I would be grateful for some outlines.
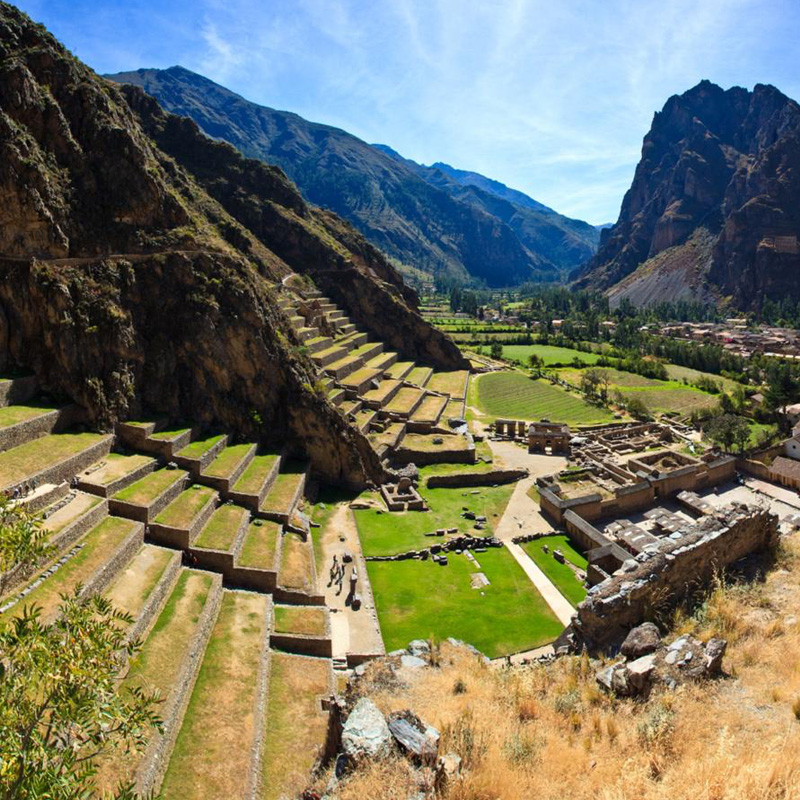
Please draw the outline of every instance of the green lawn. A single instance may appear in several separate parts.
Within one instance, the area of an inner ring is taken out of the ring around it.
[[[492,528],[504,510],[513,491],[514,483],[495,487],[480,487],[477,494],[471,494],[469,490],[447,488],[423,489],[422,494],[430,508],[429,512],[411,511],[395,513],[379,512],[374,509],[356,510],[354,513],[364,554],[368,556],[395,554],[413,549],[427,548],[438,540],[423,534],[442,528],[456,527],[462,532],[472,532],[477,535],[492,536]],[[473,521],[460,517],[463,507],[487,517],[488,525],[483,531],[475,531]]]
[[[559,549],[568,561],[585,571],[587,566],[587,562],[584,556],[576,550],[566,535],[560,534],[555,534],[521,544],[524,550],[571,604],[575,606],[585,598],[586,590],[577,579],[573,571],[568,565],[559,563],[552,555],[553,549]],[[549,553],[544,553],[543,546],[548,546]]]
[[[195,485],[184,491],[163,510],[155,519],[155,523],[181,529],[188,529],[200,513],[209,502],[213,502],[216,496],[216,491],[208,487]]]
[[[0,454],[0,488],[18,483],[100,442],[105,438],[103,434],[91,433],[60,433],[41,437],[6,451]]]
[[[234,491],[244,494],[248,494],[257,495],[261,489],[267,477],[273,468],[275,463],[280,456],[275,453],[264,454],[256,455],[244,471],[234,486]]]
[[[195,440],[178,452],[177,455],[189,459],[198,459],[220,442],[223,438],[223,434],[212,436]]]
[[[194,543],[195,547],[226,552],[230,552],[236,539],[237,534],[248,512],[244,507],[228,504],[224,504],[215,510],[208,522],[203,528]]]
[[[272,521],[259,520],[250,523],[244,539],[237,563],[240,567],[270,571],[275,568],[275,557],[277,550],[278,538],[280,534],[280,525]]]
[[[495,372],[478,376],[471,382],[470,395],[476,402],[480,411],[490,417],[495,417],[532,420],[546,418],[553,422],[562,422],[573,425],[596,424],[613,421],[613,415],[604,408],[592,406],[579,397],[542,379],[534,380],[519,372]]]
[[[225,447],[222,451],[203,472],[204,475],[225,479],[231,475],[253,447],[252,442]]]
[[[529,345],[503,345],[503,359],[518,361],[527,366],[530,355],[535,354],[543,360],[545,366],[568,365],[573,363],[576,359],[585,364],[595,364],[601,356],[596,353],[588,353],[569,348],[547,345],[533,344]]]
[[[454,637],[472,644],[491,658],[539,646],[552,641],[561,633],[563,627],[510,553],[504,548],[474,554],[490,584],[480,589],[471,588],[470,576],[478,570],[465,555],[448,554],[449,565],[441,566],[430,561],[367,562],[381,629],[387,651],[403,648],[413,639]]]
[[[179,470],[160,469],[147,475],[114,495],[114,499],[138,505],[147,506],[162,494],[177,481],[182,480],[187,476],[186,472]]]

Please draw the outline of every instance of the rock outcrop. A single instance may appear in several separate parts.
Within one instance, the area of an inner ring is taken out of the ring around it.
[[[736,307],[755,308],[765,298],[800,297],[800,106],[772,86],[757,85],[752,92],[736,87],[726,91],[706,80],[682,95],[671,97],[655,117],[644,143],[631,188],[626,193],[616,225],[602,232],[600,249],[577,275],[577,286],[609,290],[614,303],[626,297],[641,305],[655,300],[731,298]]]
[[[117,421],[147,414],[217,426],[231,433],[268,440],[276,436],[311,458],[314,471],[327,480],[358,486],[383,478],[383,468],[364,435],[348,424],[316,385],[316,373],[275,301],[281,281],[294,272],[319,278],[321,289],[336,282],[340,303],[377,336],[391,324],[406,341],[400,352],[440,368],[464,364],[456,345],[426,324],[416,311],[416,300],[383,256],[334,215],[309,206],[279,169],[243,160],[230,146],[213,144],[190,122],[164,114],[154,101],[101,79],[13,6],[0,2],[0,363],[5,369],[34,371],[44,392],[82,405],[91,426],[108,429]]]

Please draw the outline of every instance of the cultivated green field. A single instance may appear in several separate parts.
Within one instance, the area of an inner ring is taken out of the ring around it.
[[[582,570],[586,570],[587,562],[584,556],[576,550],[566,535],[560,534],[555,534],[521,544],[524,550],[571,604],[575,606],[585,598],[586,590],[577,579],[573,571],[568,565],[559,563],[552,555],[553,549],[559,549],[564,555],[567,560]],[[549,553],[545,553],[543,547],[548,546]]]
[[[527,365],[530,355],[535,354],[543,360],[545,366],[568,365],[577,360],[585,364],[595,364],[601,356],[596,353],[589,353],[570,348],[547,345],[531,344],[533,345],[503,345],[503,357],[508,360],[514,360]]]
[[[441,566],[430,561],[368,562],[368,571],[374,594],[381,630],[387,651],[404,647],[415,638],[458,638],[472,644],[489,657],[496,657],[535,647],[554,640],[564,629],[510,553],[504,548],[475,554],[481,569],[464,555],[448,554],[449,565]],[[471,575],[479,571],[490,581],[488,586],[472,588]]]
[[[470,395],[480,412],[490,417],[500,417],[532,420],[545,418],[555,422],[564,422],[572,425],[595,424],[613,421],[612,413],[603,408],[592,406],[581,398],[541,379],[534,380],[519,372],[496,372],[478,376],[471,382]]]

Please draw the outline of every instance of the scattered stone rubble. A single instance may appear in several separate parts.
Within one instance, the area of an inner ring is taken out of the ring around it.
[[[691,635],[680,636],[667,646],[663,643],[657,627],[652,623],[645,623],[631,630],[623,643],[620,652],[623,659],[599,671],[596,675],[596,681],[601,688],[618,696],[646,697],[657,683],[662,683],[672,690],[685,681],[715,678],[722,673],[722,662],[727,646],[726,640],[714,637],[704,644]]]

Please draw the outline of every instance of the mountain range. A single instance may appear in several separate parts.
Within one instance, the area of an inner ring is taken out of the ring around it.
[[[595,257],[575,273],[576,286],[606,291],[616,304],[626,297],[638,306],[661,300],[691,299],[707,302],[727,302],[739,309],[757,308],[764,299],[800,298],[800,106],[771,85],[756,85],[752,92],[738,86],[727,90],[704,80],[684,94],[669,98],[647,133],[631,187],[625,195],[617,224],[601,233],[601,245]]]
[[[557,280],[592,256],[600,237],[594,226],[561,215],[523,194],[478,174],[458,170],[441,163],[427,167],[401,157],[389,147],[367,143],[340,129],[308,121],[295,114],[255,104],[206,78],[176,65],[166,70],[144,69],[107,76],[115,81],[140,86],[170,112],[192,118],[208,136],[229,142],[246,155],[281,167],[309,202],[331,209],[351,222],[375,245],[381,248],[408,275],[442,276],[494,286],[509,286],[529,280]]]

